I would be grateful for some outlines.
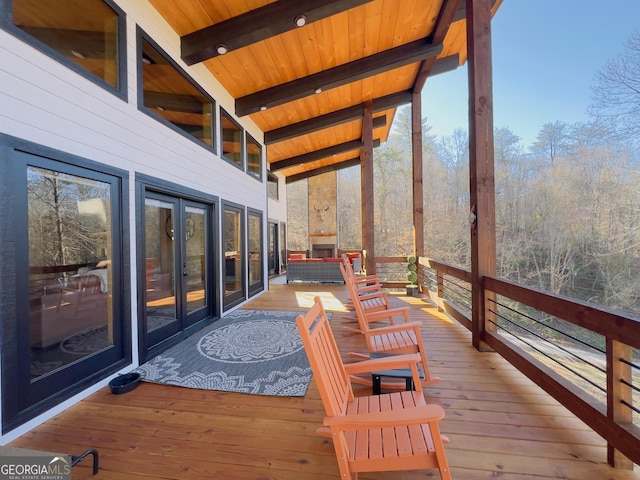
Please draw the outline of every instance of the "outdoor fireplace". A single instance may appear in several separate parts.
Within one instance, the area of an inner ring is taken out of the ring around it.
[[[336,257],[336,244],[312,244],[311,257],[315,258]]]

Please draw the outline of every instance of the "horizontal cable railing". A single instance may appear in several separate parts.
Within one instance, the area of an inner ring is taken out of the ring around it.
[[[629,469],[633,463],[640,464],[640,320],[590,304],[551,294],[495,277],[484,277],[482,281],[484,310],[472,315],[472,279],[470,271],[421,257],[418,273],[423,292],[430,296],[439,309],[445,311],[473,332],[480,332],[480,339],[489,347],[499,353],[608,441],[608,462]],[[472,322],[480,322],[480,316],[485,320],[482,329]]]

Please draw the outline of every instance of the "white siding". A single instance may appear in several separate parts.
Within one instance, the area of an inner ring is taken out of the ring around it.
[[[132,285],[136,285],[135,218],[134,178],[137,171],[264,212],[265,224],[267,218],[286,221],[286,185],[281,179],[280,201],[266,201],[266,164],[263,164],[263,179],[262,183],[231,165],[215,154],[137,109],[136,25],[140,25],[179,65],[215,99],[217,108],[221,106],[228,112],[234,112],[234,100],[201,64],[189,68],[179,59],[179,38],[144,0],[115,0],[127,15],[127,101],[120,98],[0,29],[0,132],[127,171],[130,182],[130,232]],[[8,442],[106,384],[106,380],[0,438],[0,445]],[[263,133],[247,117],[238,121],[257,141],[262,141]],[[136,295],[132,295],[132,304],[134,360],[136,366]]]

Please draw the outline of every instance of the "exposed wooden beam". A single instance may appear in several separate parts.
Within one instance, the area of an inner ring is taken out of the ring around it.
[[[435,60],[432,66],[427,75],[427,79],[428,78],[457,69],[460,65],[459,54],[455,54],[453,55]],[[420,93],[420,90],[414,90],[419,93]],[[414,86],[416,85],[414,82]]]
[[[293,138],[351,121],[363,118],[363,104],[361,104],[326,114],[283,127],[266,132],[264,136],[264,141],[266,145],[275,143]],[[373,109],[374,113],[386,110],[410,103],[411,99],[411,91],[407,90],[373,100]],[[378,116],[374,121],[374,129],[377,120]]]
[[[358,105],[337,111],[326,114],[269,131],[264,133],[264,143],[268,145],[300,136],[361,118],[362,118],[362,105]]]
[[[302,2],[298,0],[279,0],[256,9],[183,36],[181,40],[181,57],[189,66],[220,55],[217,47],[223,45],[229,52],[297,28],[296,19],[304,17],[306,24],[314,22],[372,1],[373,0],[306,0]]]
[[[363,148],[363,142],[360,140],[352,140],[354,141],[347,142],[316,151],[310,152],[297,156],[271,163],[269,168],[271,171],[275,171],[324,159],[336,155]],[[374,147],[380,146],[380,140],[374,140]]]
[[[453,21],[457,21],[466,19],[466,2],[462,1],[459,6],[454,16]],[[495,7],[499,0],[491,0],[491,6],[492,10]]]
[[[327,173],[344,169],[359,165],[360,163],[360,157],[347,160],[334,164],[318,168],[304,172],[292,175],[286,177],[286,184],[305,179],[325,173]]]
[[[431,38],[433,44],[443,43],[451,25],[460,6],[461,0],[445,0],[440,10]],[[428,77],[432,72],[435,62],[435,58],[431,58],[423,61],[416,77],[413,88],[414,92],[420,93]]]
[[[296,100],[316,93],[317,89],[324,91],[353,82],[360,80],[438,55],[443,49],[442,44],[432,44],[422,39],[338,66],[316,73],[300,79],[288,82],[236,99],[236,115],[240,117],[257,112],[264,108],[272,107]]]
[[[358,116],[331,116],[332,122],[326,122],[322,120],[330,120],[320,117],[314,118],[285,127],[276,130],[277,135],[267,137],[270,132],[265,133],[265,144],[269,145],[281,141],[308,134],[327,128],[351,121],[362,119],[362,110]],[[387,124],[386,114],[378,117],[374,118],[374,129],[382,127]],[[358,107],[351,107],[343,110],[350,110],[351,108],[358,109]]]

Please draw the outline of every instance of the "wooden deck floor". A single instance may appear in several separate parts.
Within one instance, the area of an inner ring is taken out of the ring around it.
[[[123,395],[113,395],[105,388],[13,442],[13,446],[78,454],[89,447],[98,448],[100,455],[100,473],[92,478],[89,458],[73,469],[73,479],[95,478],[107,480],[206,479],[243,480],[314,480],[339,478],[332,443],[313,434],[323,415],[323,408],[313,381],[305,398],[283,398],[194,390],[143,383],[135,390]],[[412,320],[421,319],[432,373],[442,378],[441,382],[426,390],[428,400],[442,405],[447,413],[440,430],[451,439],[446,449],[455,480],[521,480],[555,478],[581,480],[638,480],[640,475],[636,472],[614,470],[607,465],[605,442],[581,422],[496,354],[476,352],[470,345],[470,334],[463,328],[420,299],[398,296],[393,302],[410,304]],[[268,293],[251,302],[245,309],[304,310],[311,304],[314,295],[321,294],[327,310],[334,312],[332,324],[342,351],[362,351],[364,343],[360,335],[343,332],[346,292],[343,286],[297,286],[273,285]],[[440,477],[436,470],[398,473],[360,474],[360,480],[411,480]]]

